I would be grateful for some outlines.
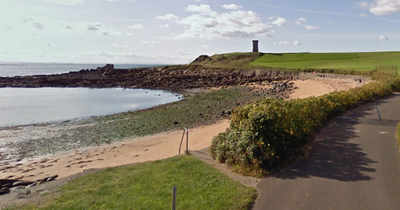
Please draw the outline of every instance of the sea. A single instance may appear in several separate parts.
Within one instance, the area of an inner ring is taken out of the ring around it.
[[[181,100],[183,96],[179,94],[163,90],[135,89],[111,88],[0,88],[0,127],[5,127],[64,121],[87,118],[87,117],[107,115],[130,111],[138,110],[173,102]],[[67,73],[71,71],[78,71],[82,69],[95,69],[99,67],[105,66],[105,64],[67,64],[45,63],[0,63],[0,77],[26,76],[29,75],[43,75]],[[132,68],[161,66],[159,65],[121,64],[114,64],[115,68]]]

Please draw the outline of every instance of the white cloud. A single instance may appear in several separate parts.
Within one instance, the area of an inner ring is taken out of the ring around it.
[[[144,25],[140,24],[136,24],[128,26],[128,28],[135,29],[140,29],[144,28]]]
[[[175,39],[181,39],[194,38],[203,39],[226,38],[243,38],[261,36],[270,36],[272,26],[263,22],[256,12],[250,11],[236,10],[223,13],[218,13],[212,10],[209,5],[205,5],[189,5],[185,10],[195,13],[187,17],[176,21],[178,24],[186,26],[186,28],[182,34],[176,36]]]
[[[242,8],[242,6],[234,4],[225,4],[227,5],[223,5],[222,7],[228,10],[238,10]]]
[[[276,46],[280,45],[289,46],[293,45],[294,46],[299,46],[303,45],[298,41],[295,41],[292,43],[288,41],[281,41],[277,42],[274,42],[273,45]]]
[[[369,16],[366,14],[360,14],[359,16],[360,18]]]
[[[285,18],[279,17],[273,17],[269,19],[275,19],[272,23],[272,24],[277,26],[279,27],[283,26],[287,24],[287,20]]]
[[[115,43],[111,45],[114,47],[121,48],[126,48],[130,46],[128,45],[120,45]]]
[[[379,39],[383,42],[389,41],[389,40],[386,36],[382,35],[378,37],[380,38]]]
[[[201,4],[199,5],[188,5],[185,10],[188,12],[212,12],[212,11],[209,5]]]
[[[296,22],[297,25],[302,25],[302,24],[307,22],[307,19],[306,19],[302,17],[301,17],[297,19]]]
[[[318,27],[309,25],[303,25],[306,29],[307,30],[314,30],[318,29]]]
[[[298,41],[294,41],[293,44],[295,46],[301,46],[303,44]]]
[[[277,45],[291,45],[290,42],[286,41],[280,41],[279,42],[275,42],[272,44],[276,46]]]
[[[125,0],[105,0],[108,2],[112,2],[123,1]],[[134,2],[137,0],[126,0],[130,2]]]
[[[156,41],[142,41],[142,43],[151,45],[160,43]]]
[[[115,29],[112,27],[107,26],[100,22],[87,22],[81,21],[73,24],[70,24],[72,29],[73,30],[69,29],[75,33],[84,34],[86,34],[87,31],[91,31],[96,32],[97,35],[114,36],[118,36],[129,35],[128,33],[124,33]]]
[[[369,9],[369,11],[375,15],[388,15],[400,12],[400,0],[374,0],[374,2],[367,1],[359,2],[358,4],[361,8],[365,8]]]
[[[169,28],[171,27],[167,24],[162,24],[164,25],[160,25],[159,28]]]
[[[173,21],[179,18],[177,17],[179,16],[177,16],[173,14],[167,14],[163,16],[159,16],[155,17],[155,19],[160,20]]]
[[[50,3],[65,5],[70,6],[77,5],[81,4],[87,0],[45,0],[48,2],[52,2]]]
[[[47,0],[45,1],[50,2],[56,4],[64,5],[68,6],[72,6],[79,5],[88,0]],[[104,1],[111,2],[124,1],[135,2],[135,0],[106,0]]]
[[[319,28],[316,26],[315,26],[304,24],[308,22],[307,19],[306,19],[302,17],[301,17],[297,19],[295,23],[300,26],[302,26],[307,30],[315,30]]]

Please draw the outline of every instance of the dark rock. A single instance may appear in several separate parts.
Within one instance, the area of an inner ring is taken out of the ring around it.
[[[166,89],[164,90],[178,91],[193,88],[202,88],[235,86],[247,84],[251,82],[257,82],[272,81],[276,79],[283,80],[288,80],[291,78],[298,78],[299,73],[283,73],[270,70],[241,70],[233,69],[222,72],[219,68],[213,69],[214,68],[206,69],[200,65],[180,66],[167,66],[155,68],[125,69],[115,69],[112,64],[107,64],[106,66],[100,67],[95,70],[74,72],[56,75],[45,75],[14,77],[0,77],[0,87],[82,87],[97,88],[112,87],[135,88]]]
[[[2,187],[4,188],[0,188],[0,195],[2,195],[10,193],[10,189],[6,187]]]

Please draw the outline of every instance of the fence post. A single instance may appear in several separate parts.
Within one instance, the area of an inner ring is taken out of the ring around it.
[[[187,136],[186,141],[186,155],[189,155],[189,149],[188,151],[189,146],[188,148],[189,136],[188,137],[189,133],[189,130],[186,128],[185,128],[187,133],[186,134],[186,138]]]
[[[378,107],[376,101],[375,103],[375,107],[376,107],[379,118],[379,120],[382,120],[381,117]]]
[[[182,145],[184,138],[185,133],[186,131],[186,127],[183,132],[183,133],[180,144],[179,151],[179,156],[180,154]]]
[[[173,186],[172,193],[172,210],[176,210],[176,186]]]

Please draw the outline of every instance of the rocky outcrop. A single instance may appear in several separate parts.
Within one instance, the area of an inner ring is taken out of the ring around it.
[[[55,175],[55,176],[48,177],[34,181],[13,180],[9,179],[0,179],[0,195],[8,194],[9,193],[15,191],[24,191],[21,195],[25,193],[25,194],[29,194],[30,191],[25,189],[35,186],[48,182],[55,180],[58,176],[59,175]]]
[[[287,93],[294,90],[294,89],[298,89],[298,87],[294,86],[294,82],[288,81],[276,81],[278,82],[273,82],[271,83],[272,87],[267,90],[270,94],[275,95],[277,99],[287,99],[288,97]]]
[[[135,88],[161,89],[177,91],[193,88],[200,88],[245,85],[251,82],[288,80],[298,78],[298,73],[284,72],[269,70],[250,70],[224,69],[216,68],[206,69],[200,65],[167,66],[129,69],[115,69],[113,64],[107,64],[106,66],[95,69],[84,69],[79,71],[56,75],[46,75],[7,77],[0,77],[0,87],[79,87],[102,88],[112,87]]]

